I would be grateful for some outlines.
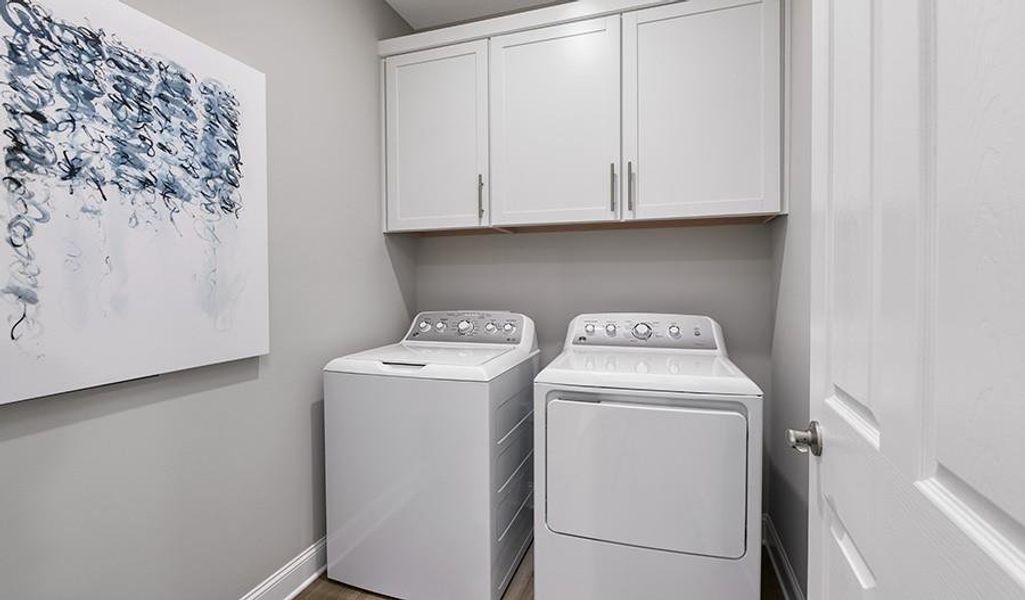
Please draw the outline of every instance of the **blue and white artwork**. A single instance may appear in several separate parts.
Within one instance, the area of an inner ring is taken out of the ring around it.
[[[259,72],[115,0],[0,0],[0,154],[0,232],[0,404],[268,353],[268,319],[265,79]]]

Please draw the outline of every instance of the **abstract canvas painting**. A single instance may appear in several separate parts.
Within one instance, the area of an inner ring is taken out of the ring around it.
[[[0,154],[0,374],[0,404],[263,354],[269,352],[265,78],[261,73],[115,0],[0,0]]]

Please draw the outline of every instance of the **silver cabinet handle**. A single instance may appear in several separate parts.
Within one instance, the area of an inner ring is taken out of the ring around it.
[[[478,174],[478,219],[482,221],[485,213],[483,203],[483,197],[484,185],[483,178],[482,174]]]
[[[615,163],[610,163],[610,210],[614,213],[616,210],[616,174]]]
[[[635,211],[634,194],[635,176],[632,160],[628,164],[628,179],[627,184],[628,206],[628,211]]]
[[[792,448],[802,454],[810,453],[815,456],[821,456],[822,450],[822,442],[821,429],[817,421],[812,421],[806,430],[801,430],[787,429],[786,432],[787,441]]]

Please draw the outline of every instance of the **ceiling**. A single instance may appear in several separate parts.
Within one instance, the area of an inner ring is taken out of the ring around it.
[[[413,28],[419,30],[484,18],[500,14],[520,11],[541,6],[559,3],[552,0],[386,0]]]

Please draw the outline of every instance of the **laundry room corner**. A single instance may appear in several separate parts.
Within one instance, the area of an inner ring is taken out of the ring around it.
[[[1025,401],[1025,76],[1025,1],[599,0],[0,0],[0,574],[0,600],[1025,600]]]

